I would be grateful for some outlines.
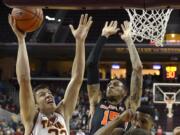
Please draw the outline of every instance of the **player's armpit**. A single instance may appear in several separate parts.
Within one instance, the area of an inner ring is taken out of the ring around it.
[[[57,109],[54,111],[61,114],[61,116],[62,114],[64,118],[64,100],[63,100],[57,105]]]
[[[64,94],[64,99],[59,103],[57,107],[56,112],[62,114],[64,117],[66,123],[68,124],[68,123],[71,118],[72,114],[75,109],[75,108],[77,101],[79,93],[80,88],[81,86],[81,82],[77,81],[73,79],[72,78],[66,89],[65,96]]]

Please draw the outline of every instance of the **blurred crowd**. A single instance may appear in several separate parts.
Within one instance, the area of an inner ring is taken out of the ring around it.
[[[155,129],[157,133],[157,135],[161,135],[161,131],[163,135],[163,131],[167,130],[166,129],[166,122],[164,118],[166,117],[167,111],[165,104],[164,106],[160,105],[160,106],[154,104],[153,101],[152,86],[154,82],[162,82],[159,80],[161,79],[156,76],[146,75],[148,76],[144,76],[143,89],[143,95],[141,99],[141,103],[144,104],[151,106],[155,108],[155,114],[154,119],[156,124],[155,125]],[[77,107],[73,114],[72,119],[70,123],[71,131],[71,135],[88,135],[88,121],[89,105],[87,92],[86,87],[86,82],[84,82],[81,89]],[[22,125],[20,121],[12,115],[10,121],[8,122],[2,119],[0,119],[0,135],[22,135],[24,130]],[[15,104],[12,97],[8,95],[8,93],[6,90],[6,86],[4,86],[0,81],[0,108],[1,108],[9,112],[11,112],[15,114],[19,114],[19,106]],[[32,81],[32,85],[34,86],[40,83],[44,83],[49,85],[51,89],[55,96],[55,102],[58,103],[63,99],[64,94],[68,81],[38,81]],[[18,86],[16,81],[12,81],[11,84],[16,88],[18,93]],[[102,84],[106,84],[108,82],[102,82]]]

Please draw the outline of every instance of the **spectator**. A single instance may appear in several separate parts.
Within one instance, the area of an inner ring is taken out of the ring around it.
[[[19,126],[16,130],[15,135],[23,135],[23,132],[22,132],[20,127]]]
[[[158,127],[156,135],[163,135],[163,131],[161,126],[159,124]]]

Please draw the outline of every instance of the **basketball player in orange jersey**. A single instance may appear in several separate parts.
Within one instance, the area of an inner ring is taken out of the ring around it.
[[[109,123],[99,129],[93,134],[96,135],[120,135],[124,134],[124,130],[123,129],[119,129],[116,133],[116,130],[114,133],[114,129],[115,129],[120,125],[126,122],[130,122],[134,116],[134,115],[132,111],[133,110],[128,109],[126,110],[122,113],[123,114],[118,115],[115,119],[109,122],[107,122]]]
[[[138,107],[136,113],[131,113],[133,112],[129,109],[125,111],[120,115],[113,120],[109,122],[104,126],[96,131],[94,135],[124,135],[124,129],[117,128],[118,126],[126,122],[131,122],[131,126],[129,130],[125,132],[130,132],[134,130],[135,129],[143,129],[147,134],[151,135],[151,132],[153,135],[153,131],[152,129],[154,126],[154,119],[153,119],[155,115],[154,110],[154,108],[149,106],[145,106],[141,105],[142,106]],[[137,135],[139,135],[138,133]]]
[[[130,34],[130,28],[129,23],[125,21],[123,25],[121,25],[123,32],[124,33],[120,36],[125,42],[127,45],[129,52],[133,70],[132,73],[131,77],[130,94],[129,98],[124,103],[123,101],[125,97],[127,94],[127,90],[125,86],[120,80],[116,79],[111,80],[109,84],[107,85],[106,94],[104,98],[103,96],[100,87],[99,76],[98,65],[102,50],[102,48],[107,41],[108,37],[112,35],[116,34],[119,29],[117,27],[117,21],[110,21],[109,25],[107,21],[102,31],[102,33],[97,42],[96,45],[91,52],[87,60],[87,74],[88,84],[87,86],[90,105],[90,134],[93,135],[97,130],[103,126],[105,126],[107,123],[115,118],[128,108],[130,108],[135,112],[137,108],[140,104],[140,99],[142,95],[142,77],[143,79],[142,72],[142,64],[137,51]],[[118,127],[125,128],[126,128],[125,124],[123,124]]]
[[[86,38],[92,23],[92,18],[87,15],[81,15],[81,16],[78,28],[76,29],[70,24],[70,28],[74,37],[76,41],[76,51],[74,60],[72,68],[72,76],[70,81],[65,92],[64,99],[56,106],[55,101],[54,103],[54,98],[50,90],[46,87],[37,87],[33,97],[33,93],[31,83],[30,70],[28,56],[25,41],[25,33],[21,33],[16,27],[16,23],[10,14],[9,17],[9,22],[13,30],[17,37],[19,46],[18,48],[18,52],[16,70],[17,77],[20,88],[20,95],[19,93],[20,101],[20,112],[23,124],[25,128],[25,135],[69,135],[69,122],[76,105],[79,92],[83,80],[85,65],[85,40]],[[37,107],[39,109],[36,109],[36,105]]]

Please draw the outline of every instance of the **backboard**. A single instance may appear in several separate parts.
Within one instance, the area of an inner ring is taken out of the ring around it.
[[[56,9],[111,9],[130,8],[141,8],[145,9],[150,8],[158,8],[156,9],[165,8],[180,8],[180,1],[178,0],[125,0],[102,0],[3,0],[4,3],[10,7],[32,6],[33,6],[45,8]]]
[[[169,99],[173,100],[175,104],[180,104],[180,84],[178,83],[154,83],[153,86],[153,102],[156,103],[162,104],[166,104],[165,100],[166,101],[168,99]]]

